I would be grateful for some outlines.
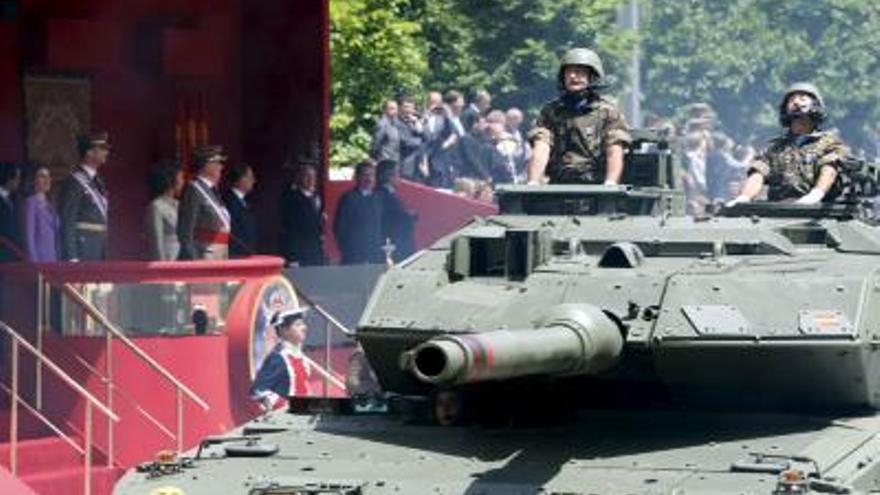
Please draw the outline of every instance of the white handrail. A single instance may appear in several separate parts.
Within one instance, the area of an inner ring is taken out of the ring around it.
[[[303,354],[302,356],[303,360],[307,363],[320,374],[325,378],[334,383],[338,387],[345,389],[346,387],[345,383],[344,383],[322,367],[312,359],[307,356],[308,355]]]
[[[34,347],[4,322],[0,321],[0,329],[3,330],[20,345],[42,362],[46,367],[54,372],[62,380],[102,412],[118,423],[119,417],[66,373],[57,365],[42,353]]]
[[[11,373],[11,387],[2,386],[4,390],[8,391],[11,397],[9,467],[13,476],[18,476],[18,411],[19,405],[23,405],[45,423],[56,433],[73,446],[84,457],[83,490],[84,495],[92,495],[92,455],[93,441],[92,420],[93,410],[95,406],[109,418],[108,425],[119,421],[119,417],[109,408],[97,399],[66,373],[40,350],[33,346],[12,328],[4,322],[0,321],[0,328],[9,336],[11,343],[10,353]],[[78,447],[72,440],[50,421],[23,401],[19,393],[19,348],[23,348],[35,357],[37,361],[53,372],[65,383],[85,399],[85,413],[84,424],[85,434],[82,448]]]
[[[316,303],[295,285],[294,284],[294,289],[298,297],[302,299],[313,309],[325,319],[344,334],[349,337],[354,336],[355,332],[348,328],[334,317],[321,306]]]
[[[119,394],[146,419],[159,429],[164,434],[172,440],[176,439],[175,434],[166,428],[153,416],[144,409],[135,398],[130,395],[124,389],[116,387],[116,385],[111,382],[109,378],[96,369],[81,356],[73,351],[68,351],[77,362],[90,373],[98,378],[105,384],[109,383],[113,391]]]
[[[65,433],[51,421],[29,404],[19,398],[17,402],[23,406],[33,415],[41,421],[57,435],[63,439],[75,450],[81,455],[85,453],[84,449],[75,443],[71,437]],[[13,392],[9,387],[4,384],[0,383],[0,389],[1,389],[12,397]]]
[[[69,284],[63,284],[60,288],[70,297],[80,305],[93,319],[99,323],[125,344],[128,348],[193,401],[207,411],[211,408],[203,399],[190,389],[133,342],[120,330],[101,312],[96,308]]]

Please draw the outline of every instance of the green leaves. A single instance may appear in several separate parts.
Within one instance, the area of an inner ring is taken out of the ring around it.
[[[503,108],[514,105],[536,112],[541,103],[555,96],[558,55],[570,46],[586,46],[598,48],[606,67],[615,72],[622,69],[622,61],[633,43],[634,36],[616,29],[614,19],[618,0],[331,0],[331,52],[334,117],[331,121],[331,163],[344,165],[353,156],[366,156],[366,148],[361,137],[371,130],[382,100],[406,92],[421,96],[426,90],[458,89],[467,93],[482,87],[492,92],[496,106]]]
[[[740,140],[752,138],[760,140],[778,131],[775,113],[781,94],[788,85],[799,80],[812,80],[823,90],[831,118],[830,125],[839,127],[848,141],[857,145],[865,138],[865,127],[880,118],[880,72],[878,68],[880,33],[877,28],[879,4],[870,0],[787,0],[733,0],[726,2],[702,1],[654,0],[646,3],[647,23],[643,26],[645,78],[645,107],[662,115],[674,115],[687,104],[697,101],[712,102],[728,131]]]
[[[423,37],[421,24],[400,15],[410,6],[407,0],[333,0],[331,4],[331,87],[333,102],[333,117],[330,122],[331,134],[331,163],[348,163],[365,157],[369,144],[369,132],[373,125],[373,116],[379,113],[383,100],[403,92],[421,90],[421,81],[427,71],[427,46]]]
[[[754,139],[759,142],[778,131],[776,108],[783,89],[796,80],[813,80],[825,93],[832,125],[840,128],[848,142],[857,145],[866,138],[866,128],[880,121],[880,2],[873,0],[641,0],[641,30],[637,33],[617,27],[616,12],[627,0],[331,0],[331,53],[334,114],[332,121],[332,163],[345,163],[366,153],[368,138],[383,99],[405,93],[421,96],[427,90],[458,89],[468,93],[481,87],[490,90],[499,109],[516,105],[534,114],[542,103],[556,96],[557,57],[568,47],[585,46],[598,49],[607,72],[624,83],[628,78],[628,62],[637,43],[643,56],[643,108],[667,116],[681,115],[689,104],[704,100],[714,105],[727,131],[740,140]],[[625,89],[621,83],[613,91]]]

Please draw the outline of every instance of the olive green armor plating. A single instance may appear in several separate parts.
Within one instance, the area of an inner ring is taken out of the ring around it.
[[[743,203],[714,218],[684,218],[682,192],[670,188],[669,155],[662,147],[636,145],[627,156],[626,187],[583,186],[511,187],[500,191],[501,214],[473,222],[388,271],[376,287],[357,331],[358,338],[386,390],[400,394],[426,394],[451,387],[511,399],[504,407],[535,400],[524,393],[565,380],[562,406],[585,397],[592,400],[574,416],[549,428],[427,427],[402,421],[407,415],[349,416],[319,400],[267,414],[222,437],[208,437],[176,473],[128,472],[114,490],[120,495],[137,495],[178,488],[183,493],[372,495],[557,493],[576,494],[711,494],[874,493],[880,486],[880,418],[877,414],[880,335],[880,237],[855,202],[815,205]],[[649,391],[654,384],[689,393],[667,408],[646,397],[632,404],[615,402],[610,391]],[[550,413],[561,403],[538,401],[535,406]],[[760,404],[780,405],[785,409],[744,410]],[[707,407],[691,406],[690,398],[711,400]],[[408,396],[408,404],[428,401]]]
[[[380,279],[359,325],[358,337],[385,390],[406,394],[427,394],[436,388],[530,376],[568,376],[588,373],[612,384],[633,369],[650,370],[636,377],[683,390],[694,397],[732,399],[746,393],[754,402],[799,407],[880,407],[880,232],[859,217],[852,202],[814,206],[759,202],[730,209],[725,216],[695,218],[683,216],[682,195],[659,178],[658,158],[637,166],[632,151],[627,159],[628,175],[652,178],[642,186],[513,186],[499,190],[501,210],[497,216],[476,220],[390,270]]]

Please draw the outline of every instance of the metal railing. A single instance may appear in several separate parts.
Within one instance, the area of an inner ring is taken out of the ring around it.
[[[96,408],[106,416],[111,423],[119,421],[119,417],[106,405],[98,400],[37,348],[33,346],[24,338],[4,322],[0,322],[0,330],[10,337],[10,386],[3,385],[2,389],[8,393],[12,399],[10,414],[10,470],[14,477],[18,474],[18,406],[22,405],[84,457],[84,494],[91,495],[91,490],[93,436],[92,425],[93,408]],[[37,362],[51,371],[85,400],[84,435],[82,447],[36,409],[27,404],[19,393],[19,349],[24,349],[36,358]]]
[[[330,385],[332,384],[341,389],[346,390],[345,378],[334,372],[332,364],[332,349],[331,328],[335,328],[348,338],[354,338],[354,332],[336,319],[334,316],[310,298],[298,287],[294,284],[292,284],[298,298],[325,320],[323,366],[320,365],[313,360],[304,355],[305,359],[313,369],[317,371],[323,378],[322,397],[327,398],[330,394]]]
[[[184,428],[183,401],[185,397],[196,403],[206,411],[210,409],[207,403],[132,341],[99,310],[87,300],[70,283],[53,283],[47,278],[38,265],[30,262],[26,253],[16,245],[4,237],[0,235],[0,245],[9,250],[36,272],[37,282],[37,325],[36,340],[37,350],[42,353],[43,341],[43,333],[49,320],[51,307],[48,302],[51,292],[50,288],[54,287],[80,307],[86,314],[105,329],[105,372],[102,380],[105,385],[107,408],[113,409],[113,392],[116,388],[113,379],[112,341],[115,336],[137,356],[167,381],[175,387],[176,433],[174,437],[178,453],[184,450]],[[37,410],[42,410],[42,363],[39,359],[36,364],[35,377],[35,401]],[[113,464],[114,431],[113,422],[108,420],[107,430],[108,440],[107,450],[108,466]],[[153,417],[146,415],[154,424],[159,423]],[[161,425],[160,430],[167,434],[168,429]]]
[[[98,379],[106,387],[111,386],[115,395],[113,397],[121,396],[126,402],[130,406],[167,437],[172,441],[176,440],[175,434],[167,428],[154,416],[141,406],[137,399],[121,388],[115,387],[106,375],[105,375],[78,353],[70,349],[66,348],[62,351],[58,348],[58,352],[66,352],[87,372]],[[46,342],[50,342],[52,340],[44,341],[44,347]]]
[[[176,426],[174,436],[177,451],[181,453],[184,449],[184,398],[187,398],[207,411],[210,407],[205,400],[198,395],[137,345],[99,310],[76,290],[70,283],[52,283],[43,278],[43,283],[59,290],[65,296],[84,311],[86,315],[105,329],[105,370],[102,379],[105,383],[108,406],[113,407],[113,392],[116,388],[113,379],[112,344],[115,337],[140,359],[174,387],[176,396],[175,401]],[[113,430],[112,425],[108,423],[108,455],[112,463]],[[45,328],[45,320],[39,319],[38,324],[38,337]],[[45,298],[50,291],[45,288],[37,291]],[[38,304],[38,307],[48,307],[45,299]],[[170,430],[163,426],[159,429],[166,433]],[[157,424],[155,419],[148,415],[148,419]],[[39,311],[41,315],[45,317],[45,311]],[[40,344],[43,338],[37,337]]]

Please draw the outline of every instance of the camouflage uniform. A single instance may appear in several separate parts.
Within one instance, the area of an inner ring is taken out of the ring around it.
[[[750,167],[749,173],[760,173],[768,186],[768,200],[775,201],[798,198],[808,193],[813,187],[823,166],[828,165],[837,169],[839,163],[846,155],[846,147],[836,134],[825,131],[817,131],[802,137],[803,142],[799,143],[797,136],[788,133],[771,140],[767,148],[760,153]],[[839,193],[838,181],[825,198],[830,199]]]
[[[551,183],[601,183],[605,180],[606,166],[605,151],[608,146],[618,144],[625,146],[631,142],[631,135],[625,119],[611,100],[595,96],[584,113],[577,113],[568,108],[560,98],[545,105],[541,111],[535,127],[529,134],[530,143],[545,142],[550,146],[551,152],[547,172]]]

